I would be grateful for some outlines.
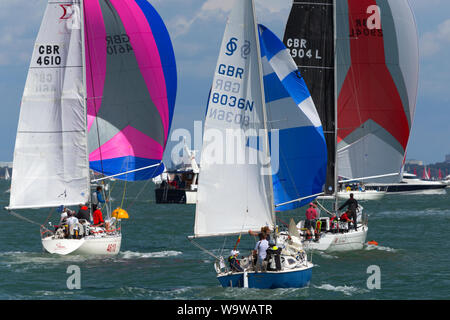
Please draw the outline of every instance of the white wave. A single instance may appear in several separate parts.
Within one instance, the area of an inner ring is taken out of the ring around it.
[[[26,264],[43,265],[58,264],[66,262],[82,262],[87,260],[87,257],[72,255],[63,256],[59,255],[53,255],[46,253],[31,252],[13,251],[0,253],[1,261],[3,263],[7,263],[16,265],[19,264]]]
[[[134,252],[130,251],[126,251],[121,253],[123,259],[152,258],[161,258],[168,257],[177,256],[182,254],[182,252],[176,251],[172,251],[168,251],[152,252],[148,253]]]
[[[345,295],[350,296],[355,293],[359,291],[360,289],[357,288],[352,286],[334,286],[330,284],[324,284],[320,286],[314,286],[315,288],[330,291],[341,292]]]
[[[315,253],[319,255],[323,258],[328,259],[337,259],[338,257],[322,251],[316,251]]]
[[[398,250],[393,248],[377,245],[368,244],[367,246],[366,244],[365,250],[371,251],[372,250],[377,250],[391,252],[397,252]]]

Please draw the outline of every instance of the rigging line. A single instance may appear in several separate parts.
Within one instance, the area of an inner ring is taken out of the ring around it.
[[[151,168],[155,167],[159,167],[159,166],[164,163],[161,162],[156,164],[140,168],[124,172],[116,174],[93,180],[90,182],[96,182],[105,180],[111,178],[135,172],[140,171]]]
[[[37,225],[53,233],[53,232],[44,226],[44,225],[37,222],[31,220],[23,216],[22,216],[16,212],[15,212],[11,210],[6,211],[13,216],[14,216],[19,219],[21,219],[32,224]]]
[[[123,193],[122,198],[121,204],[120,207],[123,208],[123,205],[125,197],[127,185],[127,180],[125,180],[125,184]]]
[[[334,216],[334,214],[332,213],[323,206],[320,202],[316,202],[321,209],[326,213],[331,216]]]
[[[144,191],[148,184],[152,179],[148,179],[137,195],[131,204],[131,205],[128,206],[128,209],[132,209],[131,208],[136,202],[138,198],[142,193]]]
[[[188,236],[188,239],[190,242],[201,250],[203,251],[217,260],[220,260],[220,258],[215,255],[210,251],[204,248],[199,244],[197,243],[192,239],[191,240]]]
[[[47,223],[51,217],[53,213],[54,209],[55,208],[52,208],[49,213],[49,216],[48,214],[46,221],[45,219],[44,225],[47,224]]]

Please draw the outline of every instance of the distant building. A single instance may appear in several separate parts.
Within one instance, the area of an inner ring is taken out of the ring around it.
[[[405,164],[407,165],[422,166],[423,166],[423,161],[419,160],[411,159],[412,160],[407,160]]]
[[[445,157],[445,161],[446,163],[450,163],[450,154],[447,154]]]

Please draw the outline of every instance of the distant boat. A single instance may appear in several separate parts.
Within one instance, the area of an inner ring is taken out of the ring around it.
[[[155,190],[155,195],[156,203],[161,204],[167,203],[188,204],[195,204],[197,199],[197,192],[198,178],[200,170],[195,157],[195,151],[189,149],[184,138],[184,149],[186,160],[182,167],[175,170],[166,170],[160,175],[154,178],[153,181],[157,187]]]
[[[69,207],[92,203],[91,188],[104,185],[102,191],[104,199],[112,200],[105,192],[108,185],[103,181],[117,179],[128,181],[148,180],[161,173],[164,167],[161,161],[167,141],[172,119],[176,92],[176,67],[173,49],[168,32],[160,16],[148,2],[136,0],[68,0],[61,3],[49,0],[35,44],[22,101],[14,154],[9,210],[40,208]],[[69,227],[63,223],[57,227],[41,226],[42,244],[47,252],[57,254],[118,255],[122,238],[121,221],[129,216],[122,208],[113,209],[109,200],[102,209],[106,209],[105,226],[96,226],[85,219]],[[91,180],[90,173],[91,169],[98,174]]]
[[[7,166],[5,169],[5,174],[4,179],[7,181],[11,179],[8,168]],[[11,188],[9,188],[4,192],[6,193],[10,193]]]
[[[427,180],[419,179],[416,175],[408,173],[404,173],[401,182],[397,183],[383,184],[370,184],[369,186],[373,187],[382,188],[386,188],[387,194],[444,194],[446,193],[445,189],[448,185],[444,182],[440,181],[431,181]]]
[[[444,183],[446,183],[448,189],[450,186],[450,175],[447,175],[445,179],[444,178]]]
[[[4,179],[6,180],[10,180],[11,179],[10,176],[8,168],[6,166],[5,171]]]

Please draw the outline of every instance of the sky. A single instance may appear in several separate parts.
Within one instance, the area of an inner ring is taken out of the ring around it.
[[[227,17],[233,2],[229,0],[150,0],[165,22],[173,43],[177,63],[178,79],[178,88],[174,119],[172,125],[172,132],[177,133],[176,129],[185,128],[192,131],[194,127],[194,121],[203,121],[209,89],[211,85]],[[450,0],[409,0],[417,21],[420,52],[420,73],[416,112],[408,147],[407,159],[423,160],[426,164],[444,161],[445,155],[450,153]],[[0,161],[12,161],[20,104],[34,43],[46,5],[47,0],[0,0]],[[258,22],[267,26],[282,39],[292,0],[255,0]],[[172,135],[175,141],[169,142],[165,157],[170,153],[171,147],[178,143],[178,136]]]

